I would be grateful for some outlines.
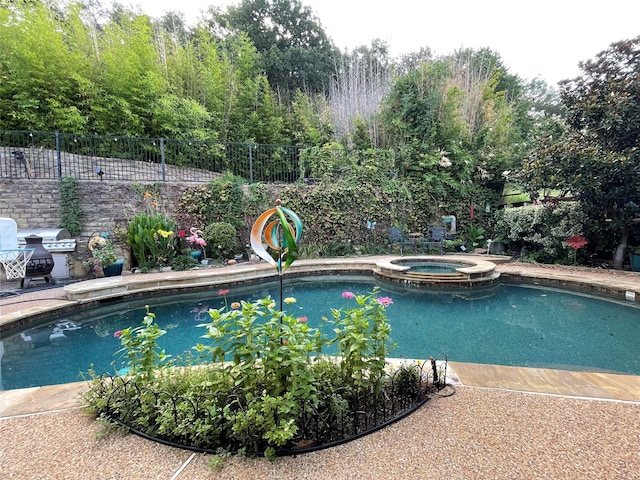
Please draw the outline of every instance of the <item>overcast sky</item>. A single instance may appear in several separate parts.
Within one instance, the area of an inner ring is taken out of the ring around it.
[[[588,2],[584,0],[459,0],[455,1],[409,0],[302,0],[303,4],[310,6],[320,21],[325,31],[341,50],[354,48],[359,45],[370,45],[372,39],[379,38],[388,42],[394,56],[428,47],[437,54],[448,54],[461,47],[479,48],[488,47],[497,52],[511,73],[527,79],[539,76],[552,85],[563,79],[572,78],[579,74],[578,62],[592,58],[614,42],[633,38],[640,35],[640,0],[608,0],[600,2]],[[201,11],[209,5],[225,5],[239,1],[211,0],[120,0],[121,4],[138,6],[151,16],[159,16],[169,10],[182,11],[189,23],[195,23]]]

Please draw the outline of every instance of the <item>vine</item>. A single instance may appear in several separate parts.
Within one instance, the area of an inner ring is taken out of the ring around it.
[[[83,226],[82,217],[82,211],[80,205],[80,196],[78,184],[78,180],[73,177],[66,176],[61,178],[60,183],[60,222],[59,227],[67,229],[72,236],[79,235],[82,231]]]

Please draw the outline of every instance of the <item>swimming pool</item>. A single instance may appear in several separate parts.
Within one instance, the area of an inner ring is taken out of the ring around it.
[[[376,285],[381,287],[380,295],[392,297],[394,303],[387,310],[392,328],[392,338],[399,344],[392,356],[410,358],[425,358],[445,352],[450,360],[463,362],[619,372],[640,375],[640,360],[637,355],[637,346],[640,342],[640,308],[632,305],[532,286],[498,285],[489,289],[451,292],[407,287],[366,277],[333,277],[327,278],[314,277],[285,280],[285,296],[294,296],[298,302],[284,307],[295,315],[306,316],[311,327],[322,327],[322,316],[331,317],[330,308],[348,307],[350,301],[341,297],[342,292],[367,293]],[[113,371],[114,352],[121,346],[112,333],[123,328],[138,325],[143,317],[144,305],[149,304],[161,327],[169,331],[160,341],[161,346],[174,356],[190,350],[200,340],[203,330],[195,325],[207,320],[206,310],[242,299],[251,301],[269,295],[279,298],[277,282],[238,287],[231,287],[226,299],[218,296],[218,288],[213,291],[108,303],[94,310],[53,318],[41,325],[7,335],[0,342],[0,389],[9,389],[71,382],[82,379],[80,372],[86,372],[93,362],[96,372]]]

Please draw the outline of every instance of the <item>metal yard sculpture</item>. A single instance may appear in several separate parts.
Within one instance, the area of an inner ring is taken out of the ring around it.
[[[296,213],[291,210],[281,206],[281,201],[277,199],[275,208],[270,209],[261,214],[255,222],[252,228],[250,238],[252,248],[258,256],[275,267],[280,277],[280,308],[282,311],[282,276],[284,272],[298,257],[298,248],[297,243],[301,237],[303,229],[302,222]],[[276,219],[270,219],[275,215]],[[267,249],[271,249],[271,254]]]

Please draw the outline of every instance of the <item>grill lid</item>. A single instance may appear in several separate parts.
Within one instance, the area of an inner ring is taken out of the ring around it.
[[[33,229],[29,229],[21,230],[17,233],[18,245],[22,249],[26,244],[25,236],[36,235],[42,238],[42,244],[44,248],[51,252],[55,252],[74,251],[76,247],[76,240],[71,238],[71,236],[68,230],[63,228],[37,228]]]
[[[36,235],[42,238],[44,243],[50,242],[54,242],[59,240],[68,239],[72,238],[68,230],[63,228],[36,228],[30,229],[20,230],[17,234],[19,242],[24,243],[24,238],[29,235]]]

